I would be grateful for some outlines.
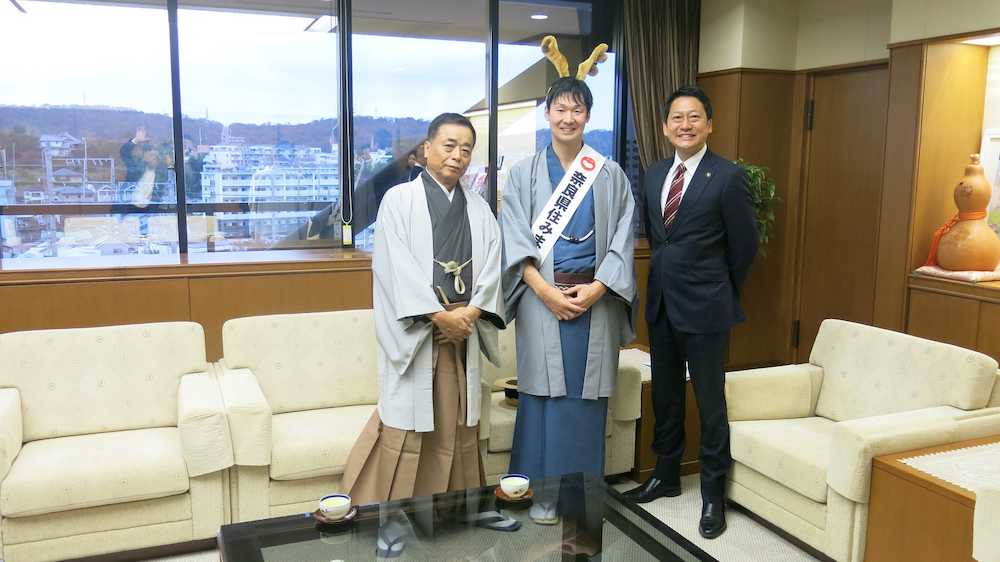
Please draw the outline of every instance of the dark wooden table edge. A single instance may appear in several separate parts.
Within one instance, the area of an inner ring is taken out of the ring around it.
[[[217,537],[182,542],[118,552],[64,560],[64,562],[134,562],[209,551],[217,548]]]
[[[721,562],[707,553],[676,530],[633,501],[626,499],[622,493],[609,486],[607,489],[608,493],[616,500],[619,505],[635,514],[689,553],[695,556],[700,560],[704,562]]]

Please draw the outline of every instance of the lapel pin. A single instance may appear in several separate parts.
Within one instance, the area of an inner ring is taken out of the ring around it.
[[[712,174],[711,172],[706,172],[706,174],[705,174],[707,178],[709,178],[713,175]]]

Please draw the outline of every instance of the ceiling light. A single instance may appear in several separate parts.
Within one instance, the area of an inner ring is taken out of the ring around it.
[[[963,41],[964,44],[978,45],[983,46],[995,46],[1000,45],[1000,34],[995,34],[993,35],[979,37]]]
[[[549,16],[545,14],[533,14],[529,17],[534,20],[547,20]]]

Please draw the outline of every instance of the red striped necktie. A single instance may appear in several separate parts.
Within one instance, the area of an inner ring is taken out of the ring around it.
[[[684,176],[686,169],[682,162],[677,168],[669,190],[667,202],[663,210],[662,216],[665,229],[669,229],[675,219],[680,205],[683,188]]]

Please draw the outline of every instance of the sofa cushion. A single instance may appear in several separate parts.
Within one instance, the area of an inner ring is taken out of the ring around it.
[[[737,460],[732,466],[730,477],[731,482],[740,485],[781,509],[802,519],[819,529],[824,529],[826,525],[827,505],[813,500],[762,474],[748,467]]]
[[[274,415],[272,421],[272,452],[270,470],[270,477],[275,480],[294,480],[322,476],[342,474],[350,451],[375,409],[375,405],[357,405],[287,413]]]
[[[373,311],[369,309],[331,312],[262,316],[233,319],[226,322],[223,328],[224,364],[229,369],[247,368],[253,372],[274,414],[350,405],[375,404],[378,396],[376,345]]]
[[[5,517],[28,516],[163,497],[186,492],[189,487],[189,477],[183,457],[179,431],[175,428],[155,428],[75,436],[34,441],[24,446],[7,477],[0,485],[0,512]]]
[[[177,425],[177,396],[180,379],[183,375],[207,370],[203,328],[200,324],[189,322],[160,323],[75,329],[32,331],[0,334],[0,387],[18,387],[22,404],[24,441],[66,436]]]
[[[780,420],[739,421],[730,423],[731,441],[731,452],[733,459],[817,502],[825,503],[827,496],[827,470],[831,437],[835,423],[820,416]]]
[[[149,526],[178,521],[192,521],[192,503],[191,494],[185,493],[147,500],[130,502],[31,516],[11,518],[4,517],[0,523],[4,545],[9,545],[65,538],[80,535],[98,534],[114,529],[123,529]]]
[[[939,406],[951,406],[966,410],[983,408],[989,399],[996,376],[997,362],[986,355],[955,346],[870,326],[837,320],[824,320],[810,355],[810,362],[825,369],[815,414],[837,421],[841,421]]]

